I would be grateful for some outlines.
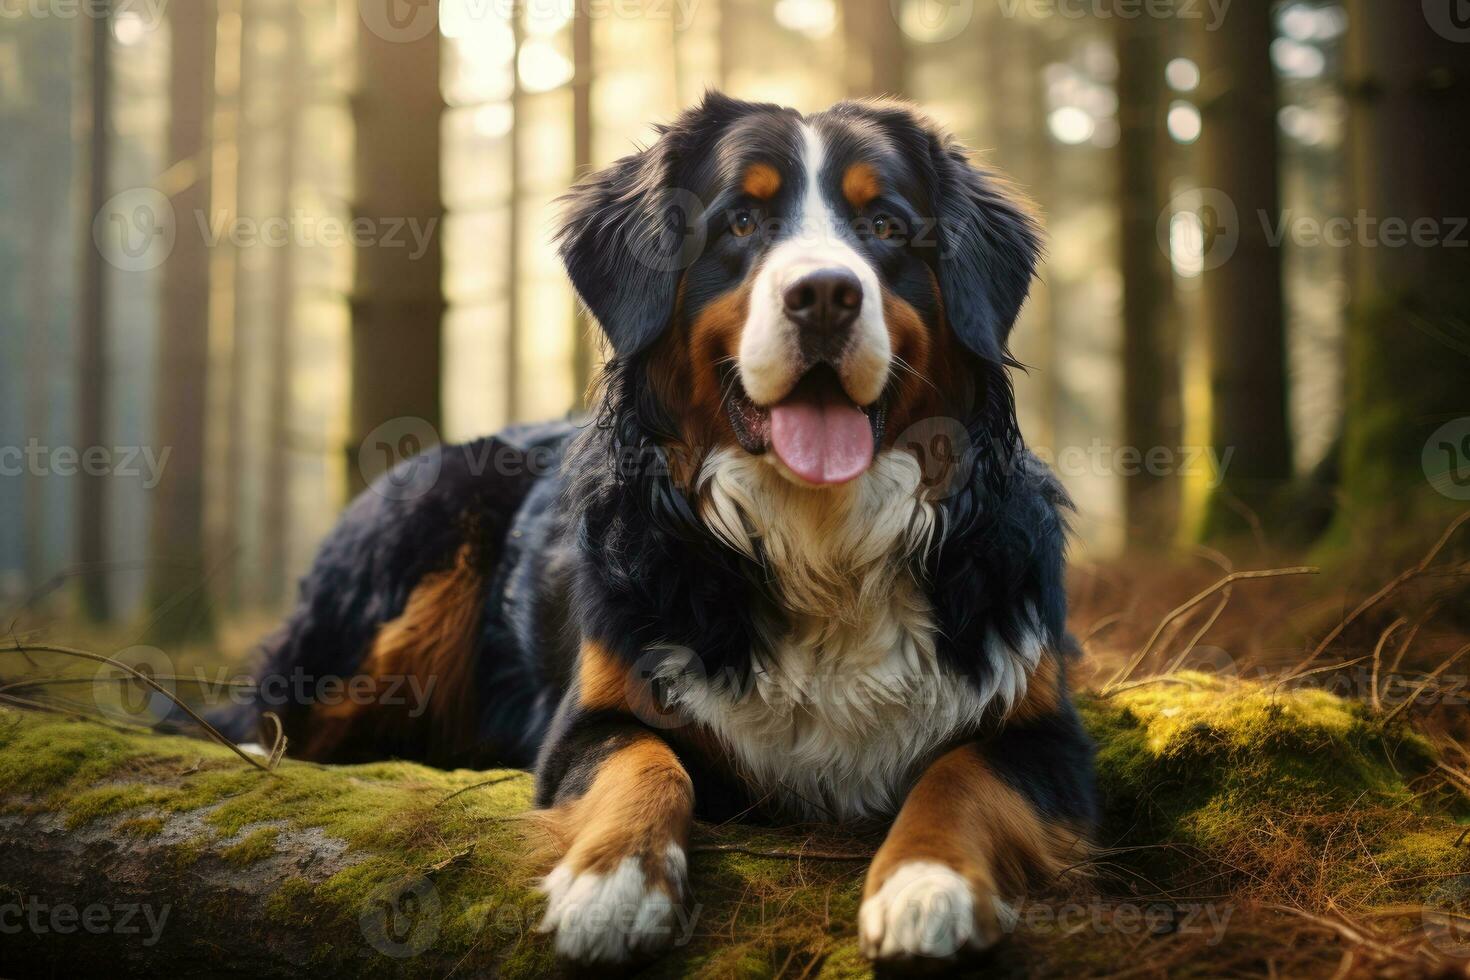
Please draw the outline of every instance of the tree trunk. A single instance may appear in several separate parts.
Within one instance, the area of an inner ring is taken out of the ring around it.
[[[440,89],[440,36],[437,28],[416,39],[362,16],[358,33],[358,88],[353,102],[356,133],[354,219],[368,229],[369,241],[358,241],[352,312],[352,367],[351,441],[346,451],[349,486],[358,491],[375,472],[362,473],[359,458],[377,468],[388,458],[376,453],[358,454],[366,436],[382,424],[397,419],[421,419],[436,431],[441,425],[441,330],[445,307],[441,245],[443,210],[440,191],[440,128],[444,105]],[[420,423],[404,421],[405,431],[426,431]],[[422,8],[413,19],[437,15]]]
[[[1153,448],[1180,446],[1181,406],[1179,348],[1173,304],[1173,275],[1169,258],[1158,244],[1157,229],[1160,216],[1168,206],[1168,153],[1170,140],[1164,126],[1167,107],[1163,83],[1168,21],[1159,18],[1117,19],[1116,26],[1120,136],[1118,151],[1120,267],[1123,293],[1123,443],[1147,457]],[[1124,477],[1124,510],[1131,543],[1157,547],[1170,541],[1179,511],[1179,480],[1173,471],[1147,466]]]
[[[1212,403],[1212,441],[1219,454],[1232,453],[1206,514],[1205,536],[1220,537],[1243,531],[1248,525],[1239,512],[1242,505],[1267,521],[1272,503],[1293,473],[1287,402],[1285,324],[1281,249],[1267,238],[1280,213],[1275,85],[1270,49],[1274,34],[1270,4],[1254,3],[1232,6],[1227,23],[1215,30],[1200,29],[1202,135],[1194,153],[1204,200],[1200,216],[1205,231],[1207,252],[1202,282],[1202,303],[1209,354]]]
[[[243,302],[240,286],[242,254],[250,246],[222,240],[211,247],[208,397],[205,444],[206,460],[205,558],[209,568],[221,570],[220,581],[212,591],[212,598],[226,610],[239,608],[242,585],[238,526],[241,514],[245,411],[245,357],[241,355]],[[240,163],[244,149],[244,48],[246,20],[255,17],[255,7],[244,0],[215,0],[217,21],[211,132],[211,214],[244,218],[242,188],[252,174],[242,173]]]
[[[506,327],[504,353],[505,364],[503,409],[505,422],[512,423],[520,420],[522,299],[521,284],[522,263],[520,254],[523,224],[523,160],[527,115],[527,99],[518,71],[513,73],[510,101],[512,116],[512,125],[507,135],[509,167],[507,183],[509,188],[505,262],[506,302]],[[525,39],[525,27],[522,7],[517,5],[511,9],[510,17],[517,62]]]
[[[163,268],[156,426],[157,443],[170,451],[167,469],[153,493],[152,530],[154,570],[150,582],[150,603],[155,616],[153,639],[159,643],[211,635],[213,619],[205,584],[205,445],[210,297],[210,251],[198,222],[211,220],[211,131],[216,33],[215,0],[194,0],[169,6],[171,111],[168,132],[169,171],[181,185],[170,196],[177,233],[174,247]]]
[[[906,91],[905,79],[906,63],[903,35],[899,29],[896,16],[887,3],[879,2],[844,3],[841,8],[841,20],[845,50],[846,90],[849,97],[898,96]]]
[[[262,487],[261,598],[265,607],[278,608],[287,596],[290,482],[292,336],[295,325],[296,276],[295,272],[296,250],[290,246],[276,249],[272,257],[272,312],[267,339],[267,419],[266,472]],[[281,4],[278,15],[285,32],[287,49],[281,61],[288,72],[287,105],[283,106],[282,166],[275,176],[279,190],[276,213],[289,218],[292,212],[297,171],[297,147],[301,128],[301,106],[307,95],[304,82],[302,34],[307,28],[295,1]]]
[[[542,977],[557,975],[550,940],[535,930],[545,906],[532,884],[547,864],[526,820],[532,778],[513,771],[441,771],[402,761],[340,767],[287,760],[267,774],[214,743],[73,721],[0,707],[0,944],[9,976],[80,976]],[[1432,780],[1436,759],[1423,741],[1315,688],[1275,691],[1184,672],[1178,686],[1153,686],[1077,702],[1085,724],[1101,744],[1102,841],[1114,849],[1095,893],[1085,880],[1031,895],[1011,937],[986,962],[987,975],[1075,977],[1138,958],[1143,937],[1151,964],[1186,963],[1203,976],[1238,975],[1241,963],[1262,962],[1261,933],[1234,919],[1220,949],[1170,945],[1192,930],[1140,932],[1138,912],[1206,880],[1224,894],[1227,910],[1266,882],[1283,901],[1328,913],[1320,882],[1327,867],[1339,880],[1398,882],[1381,900],[1400,909],[1430,900],[1446,911],[1464,909],[1440,884],[1468,870],[1454,813],[1462,803]],[[856,922],[865,870],[882,825],[781,827],[696,823],[689,851],[691,901],[672,925],[674,945],[653,968],[657,976],[871,975],[858,949]],[[1097,912],[1117,908],[1119,928],[1076,928],[1079,920],[1044,917],[1061,900]],[[1312,811],[1313,821],[1278,821],[1270,843],[1251,846],[1252,832],[1281,813]],[[1428,946],[1416,912],[1406,942],[1393,941],[1398,970],[1405,951]],[[1376,844],[1322,853],[1322,841],[1356,833]],[[1327,975],[1341,951],[1330,943],[1319,969],[1286,970],[1287,975]],[[1281,931],[1299,943],[1301,920],[1290,916]],[[1158,898],[1139,897],[1135,882],[1146,882]]]
[[[1025,139],[1027,164],[1019,176],[1045,214],[1050,214],[1058,193],[1054,147],[1047,124],[1047,97],[1044,69],[1052,60],[1051,44],[1045,31],[1032,24],[1026,24],[1022,32],[1025,43],[1018,61],[1020,71],[1029,81],[1028,97],[1020,108],[1029,118]],[[1023,313],[1037,335],[1032,342],[1038,367],[1034,375],[1039,431],[1027,435],[1053,453],[1059,448],[1059,410],[1061,402],[1059,328],[1051,281],[1044,271],[1034,282]]]
[[[573,169],[574,179],[581,180],[592,171],[593,124],[592,87],[596,69],[593,36],[593,20],[588,10],[579,5],[574,8],[572,29],[574,65],[573,94]],[[574,392],[578,410],[587,408],[587,398],[596,367],[597,352],[596,337],[597,326],[579,302],[574,307],[574,341],[573,356]],[[672,43],[677,46],[679,39],[676,25],[671,23]],[[676,52],[674,62],[677,73],[679,59]]]
[[[1456,228],[1470,212],[1470,142],[1465,139],[1464,122],[1470,112],[1470,28],[1458,28],[1450,19],[1452,4],[1438,5],[1446,20],[1436,25],[1383,4],[1357,0],[1349,6],[1348,79],[1351,104],[1349,143],[1351,218],[1358,220],[1351,266],[1353,298],[1348,327],[1347,392],[1339,536],[1369,543],[1377,532],[1411,528],[1416,518],[1470,501],[1470,299],[1470,233]],[[1388,222],[1412,228],[1426,221],[1421,245]]]
[[[108,199],[111,139],[110,96],[110,56],[112,16],[110,0],[101,9],[101,16],[83,18],[89,93],[87,192],[81,234],[83,260],[77,336],[77,443],[82,450],[105,445],[104,419],[108,394],[106,358],[107,271],[100,248],[93,242],[93,219],[102,212]],[[105,622],[110,616],[105,535],[106,473],[87,473],[85,467],[78,477],[76,558],[82,570],[79,580],[81,614],[91,622]],[[50,251],[41,246],[37,253],[46,262]],[[43,177],[35,186],[47,187],[50,179]]]

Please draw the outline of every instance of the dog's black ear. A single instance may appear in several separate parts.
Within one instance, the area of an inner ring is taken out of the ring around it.
[[[992,363],[1007,363],[1008,338],[1030,289],[1031,281],[1043,250],[1041,229],[1033,213],[1004,178],[971,162],[965,149],[945,134],[929,130],[938,253],[938,277],[948,319],[964,346]]]
[[[576,292],[606,333],[617,356],[628,356],[645,347],[665,329],[673,310],[680,258],[685,241],[693,240],[701,216],[685,214],[667,203],[665,189],[672,174],[664,137],[651,147],[621,159],[575,187],[565,198],[567,206],[557,238],[560,255]]]
[[[694,159],[702,143],[707,149],[722,129],[751,105],[710,91],[700,106],[684,112],[672,125],[660,127],[658,140],[642,151],[623,158],[579,184],[563,199],[566,207],[557,237],[559,252],[577,293],[604,330],[617,356],[627,357],[645,348],[669,326],[681,274],[703,251],[707,230],[704,206],[685,161]]]

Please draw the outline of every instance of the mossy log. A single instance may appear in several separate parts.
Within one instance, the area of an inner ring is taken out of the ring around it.
[[[248,766],[220,745],[34,713],[0,710],[0,941],[7,974],[69,973],[360,976],[538,976],[555,969],[533,884],[539,870],[520,817],[528,806],[531,778],[522,772],[446,772],[400,762],[336,767],[287,760],[270,774]],[[1027,903],[1054,912],[1064,900],[1175,910],[1167,923],[1150,920],[1147,952],[1183,974],[1218,975],[1264,955],[1244,913],[1224,923],[1255,899],[1309,904],[1313,895],[1341,909],[1422,901],[1446,880],[1470,871],[1456,843],[1458,796],[1437,778],[1430,748],[1397,720],[1386,726],[1362,707],[1316,691],[1277,693],[1249,685],[1191,676],[1082,702],[1096,738],[1106,808],[1104,873]],[[695,901],[674,951],[644,968],[654,976],[862,976],[869,971],[856,950],[854,923],[865,863],[882,829],[699,827],[690,859]],[[1093,915],[1085,929],[1024,913],[1014,938],[985,965],[987,975],[1091,975],[1139,958],[1139,930]],[[1221,907],[1194,935],[1180,927],[1179,908],[1204,895]]]

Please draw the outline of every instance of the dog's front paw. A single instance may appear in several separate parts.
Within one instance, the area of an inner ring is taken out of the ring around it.
[[[860,947],[864,955],[873,960],[943,959],[955,957],[964,950],[979,951],[991,946],[1015,925],[1016,913],[1012,906],[991,894],[977,894],[967,879],[948,866],[933,861],[912,861],[899,865],[862,904],[858,918]]]
[[[663,950],[677,938],[686,880],[686,858],[683,849],[671,843],[662,857],[625,856],[610,870],[575,869],[570,858],[561,863],[540,882],[540,889],[548,898],[548,907],[538,930],[555,933],[555,951],[562,957],[583,963],[617,963]]]

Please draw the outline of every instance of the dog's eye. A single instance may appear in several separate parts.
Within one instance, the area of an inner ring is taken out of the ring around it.
[[[886,214],[880,213],[872,219],[872,232],[875,237],[882,240],[887,240],[892,236],[894,223],[892,218]]]
[[[731,220],[731,231],[737,237],[746,237],[754,231],[756,226],[755,217],[749,209],[742,209],[735,212]]]

